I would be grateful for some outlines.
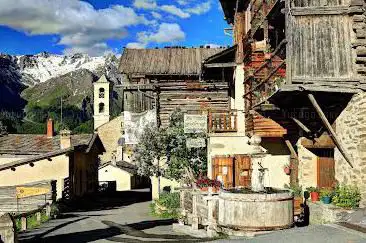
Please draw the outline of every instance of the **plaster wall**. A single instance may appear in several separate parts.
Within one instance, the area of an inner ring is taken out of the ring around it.
[[[28,164],[21,166],[16,167],[15,171],[9,170],[11,169],[0,171],[0,186],[9,186],[20,185],[39,181],[48,180],[56,180],[57,189],[57,199],[62,198],[62,194],[64,181],[65,178],[69,177],[69,157],[65,155],[62,155],[52,158],[52,161],[44,160],[37,162],[35,162],[33,168]],[[0,164],[10,163],[17,160],[28,158],[26,156],[22,157],[15,157],[11,155],[2,155],[0,158]]]
[[[116,190],[119,191],[125,191],[130,190],[132,189],[131,180],[131,174],[116,167],[112,165],[108,165],[98,170],[99,177],[99,181],[116,181]]]
[[[300,141],[297,146],[298,148],[298,154],[299,162],[298,169],[299,185],[300,185],[305,189],[308,187],[317,187],[317,165],[318,157],[308,149],[301,145]]]

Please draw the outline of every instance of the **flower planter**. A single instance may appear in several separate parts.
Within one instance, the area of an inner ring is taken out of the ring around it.
[[[286,175],[290,175],[291,174],[291,170],[290,167],[286,167],[285,166],[284,171]]]
[[[330,204],[331,202],[331,197],[327,196],[323,196],[325,197],[321,197],[323,198],[321,199],[324,204]]]
[[[310,192],[311,201],[314,202],[319,201],[319,193],[317,192]]]
[[[299,196],[295,196],[297,197],[294,197],[293,201],[294,205],[293,203],[294,209],[294,214],[300,214],[302,209],[301,206],[301,205],[303,202],[303,198]]]

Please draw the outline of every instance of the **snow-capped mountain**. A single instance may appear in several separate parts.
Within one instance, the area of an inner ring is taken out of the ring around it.
[[[70,72],[76,71],[80,69],[86,69],[96,74],[96,75],[104,73],[108,76],[111,76],[112,81],[118,81],[114,79],[117,73],[118,63],[118,57],[112,54],[98,57],[91,57],[86,54],[62,55],[51,54],[44,52],[43,53],[32,55],[13,56],[7,55],[0,55],[0,59],[6,59],[9,68],[7,72],[12,72],[14,76],[20,77],[20,82],[28,86],[32,86],[38,83],[46,82],[47,80],[61,76]]]

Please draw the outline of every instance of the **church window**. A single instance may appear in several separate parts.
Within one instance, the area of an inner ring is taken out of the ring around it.
[[[105,109],[105,107],[104,103],[100,103],[99,106],[99,113],[104,113]]]
[[[105,89],[104,88],[100,88],[99,91],[99,98],[104,98],[105,96]]]

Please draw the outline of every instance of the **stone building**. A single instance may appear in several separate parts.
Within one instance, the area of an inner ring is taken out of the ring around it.
[[[98,156],[105,151],[104,147],[97,134],[87,134],[73,135],[68,131],[61,131],[60,135],[54,136],[52,120],[48,120],[47,129],[48,133],[43,135],[25,134],[9,134],[0,136],[0,186],[8,186],[21,185],[41,181],[56,181],[57,198],[65,198],[80,197],[86,194],[96,192],[98,185],[98,168],[99,160]]]
[[[283,138],[291,156],[291,184],[303,186],[304,190],[307,186],[330,187],[337,183],[343,184],[358,185],[362,195],[361,206],[366,206],[365,162],[363,137],[365,133],[364,121],[365,79],[365,58],[366,53],[365,34],[365,1],[266,1],[256,4],[249,0],[220,0],[226,19],[233,26],[234,38],[243,33],[238,40],[238,55],[244,66],[244,75],[241,79],[244,83],[245,123],[246,133],[250,135],[260,134],[265,128],[270,133],[277,129],[264,124],[263,119],[276,123],[285,130]]]

